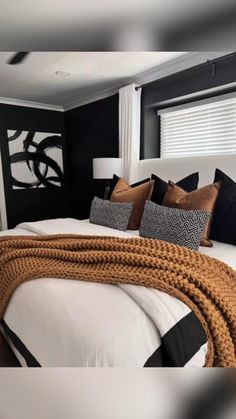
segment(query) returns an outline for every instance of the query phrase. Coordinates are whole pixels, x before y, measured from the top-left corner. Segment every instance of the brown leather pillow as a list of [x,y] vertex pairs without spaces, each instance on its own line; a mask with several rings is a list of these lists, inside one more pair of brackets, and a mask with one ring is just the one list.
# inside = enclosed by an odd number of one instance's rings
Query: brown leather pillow
[[130,202],[134,204],[129,221],[128,229],[133,230],[138,230],[140,226],[142,216],[144,209],[144,207],[146,200],[149,200],[152,194],[154,183],[154,181],[150,181],[142,184],[135,187],[131,188],[123,178],[120,178],[115,187],[112,193],[111,197],[111,201],[118,202]]
[[214,211],[216,201],[219,193],[220,187],[220,182],[215,183],[201,188],[193,191],[189,193],[175,184],[169,180],[168,188],[163,201],[163,205],[168,207],[184,209],[185,210],[202,210],[211,213],[211,219],[207,224],[202,235],[201,241],[200,245],[206,247],[212,247],[212,243],[209,239],[212,216]]

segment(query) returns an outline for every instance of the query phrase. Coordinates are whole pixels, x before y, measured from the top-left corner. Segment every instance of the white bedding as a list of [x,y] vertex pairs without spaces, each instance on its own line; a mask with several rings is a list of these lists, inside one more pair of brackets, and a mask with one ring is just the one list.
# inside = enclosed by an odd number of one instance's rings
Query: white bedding
[[214,247],[210,248],[204,247],[200,247],[199,250],[202,253],[211,257],[213,257],[220,260],[220,261],[224,262],[236,270],[236,246],[231,245],[214,241],[212,241]]
[[[131,285],[108,285],[53,278],[34,280],[23,284],[16,289],[8,305],[4,318],[7,324],[22,341],[41,366],[61,367],[68,366],[100,367],[123,366],[132,367],[143,366],[149,357],[160,344],[160,332],[165,333],[165,324],[174,324],[189,313],[189,308],[179,300],[159,291]],[[0,234],[25,235],[66,233],[128,237],[136,236],[138,232],[122,232],[76,220],[72,219],[59,219],[28,223],[22,223],[15,229]],[[199,249],[204,253],[220,258],[235,267],[236,253],[236,247],[214,243],[214,247],[210,249]],[[193,358],[189,360],[187,366],[204,366],[207,346],[203,345]],[[14,348],[15,351],[23,366],[24,361]]]
[[[236,270],[236,246],[224,243],[217,242],[212,240],[213,246],[214,247],[201,247],[199,248],[199,252],[206,255],[217,259],[227,264],[231,267]],[[134,231],[128,229],[126,233],[132,234],[130,235],[135,236],[139,236],[139,232],[138,230]],[[89,223],[89,219],[85,219],[84,222]]]

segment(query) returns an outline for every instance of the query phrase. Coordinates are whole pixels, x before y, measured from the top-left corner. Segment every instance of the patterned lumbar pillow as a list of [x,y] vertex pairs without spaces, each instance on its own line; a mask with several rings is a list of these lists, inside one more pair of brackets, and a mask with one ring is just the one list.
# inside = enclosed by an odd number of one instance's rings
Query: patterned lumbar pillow
[[95,197],[92,202],[90,212],[90,223],[96,224],[123,231],[125,231],[128,225],[130,216],[133,208],[133,203],[118,203],[105,200]]
[[197,190],[195,190],[189,193],[175,184],[169,180],[168,188],[163,201],[162,205],[168,207],[181,209],[186,210],[196,210],[205,211],[212,214],[202,234],[201,241],[201,246],[208,247],[212,247],[213,245],[209,238],[211,227],[211,221],[215,206],[218,196],[220,188],[220,182],[212,183],[214,184],[207,185]]
[[188,211],[181,209],[170,208],[158,205],[151,201],[146,201],[140,229],[140,236],[167,241],[172,243],[190,248],[194,250],[197,250],[200,244],[201,236],[206,224],[210,220],[210,215],[208,212],[199,210],[188,210]]

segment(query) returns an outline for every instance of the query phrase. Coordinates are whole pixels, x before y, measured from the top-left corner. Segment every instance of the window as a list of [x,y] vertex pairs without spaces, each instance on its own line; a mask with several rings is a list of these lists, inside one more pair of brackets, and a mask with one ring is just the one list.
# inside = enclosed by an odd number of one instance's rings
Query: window
[[158,111],[158,115],[160,115],[161,127],[161,158],[170,157],[195,156],[218,154],[227,154],[236,153],[236,98],[231,94],[203,100]]

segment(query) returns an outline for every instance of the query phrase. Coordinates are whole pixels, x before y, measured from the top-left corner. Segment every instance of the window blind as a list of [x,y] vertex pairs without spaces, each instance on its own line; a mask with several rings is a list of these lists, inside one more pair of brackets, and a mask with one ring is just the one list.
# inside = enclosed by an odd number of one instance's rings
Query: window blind
[[228,99],[222,100],[218,97],[215,102],[213,98],[201,101],[201,104],[196,102],[178,107],[171,108],[160,111],[161,131],[161,157],[199,156],[204,155],[236,153],[236,97]]

